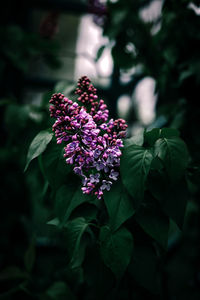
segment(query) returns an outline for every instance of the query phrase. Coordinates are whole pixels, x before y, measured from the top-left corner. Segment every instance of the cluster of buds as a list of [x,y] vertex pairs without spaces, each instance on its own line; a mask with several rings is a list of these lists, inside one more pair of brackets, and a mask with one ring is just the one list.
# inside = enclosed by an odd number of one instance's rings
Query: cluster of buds
[[95,122],[99,125],[99,124],[107,121],[108,120],[109,112],[107,108],[107,105],[103,102],[105,101],[101,99],[98,101],[97,91],[91,83],[87,76],[84,76],[78,80],[78,86],[75,92],[75,94],[79,95],[78,100],[81,104],[87,107],[87,109],[88,113],[92,116]]
[[118,178],[121,152],[120,148],[123,147],[122,139],[125,135],[127,126],[125,121],[122,119],[115,120],[111,119],[108,121],[108,111],[107,106],[102,99],[98,101],[98,97],[95,89],[87,77],[83,76],[78,82],[78,86],[75,93],[79,95],[78,100],[80,104],[73,102],[62,94],[58,93],[53,95],[50,101],[50,116],[56,119],[53,128],[58,143],[65,142],[64,155],[67,163],[73,165],[74,172],[82,177],[82,192],[88,194],[95,194],[99,200],[102,198],[104,190],[109,191],[112,184]]

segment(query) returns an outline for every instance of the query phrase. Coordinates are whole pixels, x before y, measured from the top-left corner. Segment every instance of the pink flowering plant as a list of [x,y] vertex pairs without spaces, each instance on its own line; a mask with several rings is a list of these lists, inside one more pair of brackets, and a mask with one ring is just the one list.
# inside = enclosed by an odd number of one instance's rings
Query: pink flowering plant
[[[50,116],[53,121],[51,129],[41,131],[33,140],[28,151],[26,169],[34,158],[38,158],[40,168],[44,178],[45,191],[52,201],[54,210],[47,221],[51,225],[64,232],[67,248],[66,269],[76,277],[76,285],[72,285],[73,293],[79,297],[80,289],[84,287],[84,299],[102,299],[107,294],[106,299],[127,299],[121,294],[125,279],[143,286],[149,291],[155,293],[160,293],[162,270],[157,266],[168,247],[169,225],[172,220],[181,228],[183,224],[188,197],[186,179],[189,157],[187,148],[176,129],[170,128],[155,128],[150,131],[144,130],[143,135],[126,138],[127,125],[125,120],[109,118],[109,111],[103,99],[99,99],[96,89],[87,76],[79,79],[75,93],[77,99],[72,101],[65,95],[61,93],[54,93],[50,100]],[[146,281],[143,271],[144,261],[148,263],[150,258],[149,272],[152,281]],[[99,279],[96,275],[96,268],[101,274],[101,281],[105,279],[108,284],[102,283],[101,290],[95,290],[99,284],[92,282]],[[118,298],[117,289],[121,290]],[[94,279],[88,281],[89,277]]]

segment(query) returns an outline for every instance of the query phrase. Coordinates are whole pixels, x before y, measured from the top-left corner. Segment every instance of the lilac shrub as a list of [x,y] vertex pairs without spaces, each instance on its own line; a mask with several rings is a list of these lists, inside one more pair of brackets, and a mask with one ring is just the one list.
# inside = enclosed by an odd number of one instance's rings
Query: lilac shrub
[[120,157],[122,153],[120,149],[124,146],[121,138],[125,138],[127,125],[124,119],[113,120],[113,119],[108,120],[109,112],[106,105],[102,99],[98,100],[97,91],[86,76],[84,76],[78,80],[78,86],[75,93],[78,95],[78,99],[79,104],[69,99],[60,93],[53,94],[50,103],[50,116],[56,119],[53,128],[58,144],[65,143],[64,152],[64,156],[67,164],[73,165],[73,171],[82,178],[82,191],[86,194],[93,194],[99,199],[101,199],[105,190],[109,191],[113,182],[117,180],[119,176]]

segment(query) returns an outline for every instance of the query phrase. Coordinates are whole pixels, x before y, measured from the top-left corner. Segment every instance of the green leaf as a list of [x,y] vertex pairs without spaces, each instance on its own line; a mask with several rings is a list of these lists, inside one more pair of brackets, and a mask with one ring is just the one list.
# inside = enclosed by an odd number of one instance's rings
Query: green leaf
[[163,163],[157,156],[152,162],[151,170],[150,171],[147,182],[147,188],[155,199],[160,200],[168,193],[170,185],[169,179],[163,165]]
[[154,128],[150,131],[148,131],[144,132],[144,142],[150,144],[148,145],[153,146],[156,141],[160,136],[160,129],[158,128]]
[[52,286],[51,285],[45,293],[50,299],[55,300],[66,300],[64,299],[74,300],[76,299],[72,292],[70,288],[65,282],[61,281],[55,281]]
[[127,147],[131,145],[135,145],[142,146],[144,141],[144,136],[143,132],[141,133],[140,133],[130,138],[124,140],[124,144],[126,148]]
[[98,210],[96,206],[92,202],[85,202],[80,205],[74,210],[73,211],[70,216],[71,220],[73,218],[81,217],[83,217],[89,222],[90,222],[97,219]]
[[108,226],[103,226],[100,231],[100,248],[101,256],[106,266],[111,269],[112,273],[113,272],[117,279],[120,279],[123,275],[126,269],[130,262],[132,254],[133,248],[133,239],[132,235],[126,228],[122,227],[117,230],[118,231],[112,232]]
[[47,225],[59,226],[60,222],[58,218],[53,218],[55,219],[51,219],[51,220],[47,222]]
[[176,224],[181,228],[182,228],[184,220],[185,214],[186,205],[189,198],[189,194],[187,185],[186,181],[184,177],[179,181],[174,184],[170,183],[169,179],[163,169],[158,171],[155,170],[150,172],[150,176],[148,178],[148,188],[154,198],[158,200],[161,208],[166,215],[173,219]]
[[146,131],[144,134],[144,141],[150,145],[151,146],[153,146],[158,139],[161,138],[168,138],[177,136],[177,138],[180,134],[178,130],[173,128],[164,128],[160,129],[158,128],[154,128],[150,131]]
[[99,60],[103,53],[105,48],[106,48],[106,45],[103,45],[98,49],[95,60],[97,62]]
[[[62,191],[59,192],[63,194],[59,196],[69,204],[64,214],[61,224],[63,227],[68,220],[72,212],[79,206],[83,203],[88,202],[91,200],[91,197],[85,194],[83,194],[82,190],[79,188],[75,190],[72,197],[72,192],[69,193],[67,187],[63,187]],[[61,208],[62,210],[62,205]],[[56,197],[57,199],[57,196]]]
[[156,155],[163,161],[168,174],[173,183],[174,180],[175,181],[179,180],[183,175],[186,168],[188,164],[189,157],[187,148],[185,144],[179,137],[175,136],[176,137],[165,138],[161,138],[156,141],[155,146],[155,155]]
[[139,211],[136,213],[135,218],[136,222],[142,227],[145,232],[153,238],[165,249],[167,249],[168,237],[169,225],[169,221],[168,217],[164,214],[158,204],[153,200],[152,198],[150,202],[148,196],[148,202],[144,203],[143,207],[141,204]]
[[67,177],[71,171],[71,167],[68,165],[66,163],[63,156],[63,146],[57,144],[54,138],[48,146],[46,150],[42,155],[42,157],[41,161],[44,174],[47,180],[53,189],[57,189],[62,185],[67,182]]
[[135,210],[133,204],[133,200],[126,191],[121,182],[120,183],[119,181],[114,184],[109,192],[105,192],[104,197],[105,204],[107,208],[110,220],[110,228],[114,231],[118,229],[122,224],[134,214]]
[[[62,227],[67,220],[70,215],[70,213],[72,210],[71,211],[67,213],[69,207],[71,202],[73,201],[73,197],[75,193],[77,187],[69,185],[63,185],[56,191],[55,198],[55,211],[56,215],[60,221]],[[64,223],[64,220],[63,222],[64,218],[66,219]],[[65,214],[66,216],[66,218],[65,218]]]
[[160,137],[165,138],[175,137],[179,137],[180,135],[180,133],[177,129],[173,128],[162,128],[160,131]]
[[121,169],[122,181],[129,193],[137,200],[141,200],[143,197],[145,186],[146,179],[150,169],[151,163],[153,159],[153,156],[150,151],[140,146],[135,145],[131,145],[127,147],[124,147],[123,154],[121,160]]
[[84,233],[86,233],[87,230],[92,236],[92,233],[89,228],[89,224],[84,218],[80,217],[68,222],[65,227],[66,231],[65,230],[68,247],[70,258],[71,258],[70,263],[71,268],[75,268],[80,267],[84,259],[85,253],[85,249],[87,244],[87,240],[85,239],[84,241],[83,237]]
[[52,139],[53,137],[53,132],[51,132],[48,130],[44,130],[37,134],[36,136],[33,140],[29,148],[28,152],[26,165],[24,171],[26,171],[30,163],[33,159],[37,157],[44,152],[47,146]]
[[137,283],[141,286],[155,293],[160,291],[160,285],[159,278],[160,280],[160,275],[158,271],[158,260],[155,252],[152,246],[144,245],[146,246],[139,246],[135,247],[131,262],[128,268],[128,271]]

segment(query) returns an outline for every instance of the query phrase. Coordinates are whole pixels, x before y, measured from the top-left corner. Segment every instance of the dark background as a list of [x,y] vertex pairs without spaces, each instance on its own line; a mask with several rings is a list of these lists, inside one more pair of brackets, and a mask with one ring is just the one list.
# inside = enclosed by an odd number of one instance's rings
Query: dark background
[[[100,28],[107,41],[105,47],[101,48],[101,39],[96,49],[101,49],[92,55],[94,71],[106,48],[110,51],[112,59],[112,68],[109,75],[105,76],[84,67],[81,75],[90,75],[100,94],[106,101],[113,117],[123,115],[118,106],[120,96],[127,96],[129,106],[121,101],[121,106],[126,108],[124,116],[129,124],[129,136],[141,132],[142,128],[170,127],[179,129],[182,137],[188,146],[190,154],[190,163],[188,169],[188,181],[190,193],[183,233],[173,223],[171,226],[168,249],[165,259],[165,294],[163,299],[199,299],[200,275],[200,231],[199,176],[200,144],[199,125],[200,115],[199,104],[200,70],[200,14],[199,1],[190,1],[184,0],[176,1],[170,0],[162,1],[162,12],[154,18],[154,7],[149,13],[151,18],[147,20],[141,17],[142,8],[148,8],[154,1],[108,1],[107,8],[98,5],[98,1],[55,1],[51,0],[29,1],[15,1],[7,0],[1,8],[0,26],[0,116],[1,120],[0,129],[1,134],[0,145],[1,176],[0,243],[0,299],[65,299],[75,299],[66,288],[65,281],[77,291],[76,280],[62,268],[65,263],[65,248],[59,244],[64,239],[45,224],[53,216],[53,206],[47,186],[44,186],[44,178],[39,170],[37,161],[32,162],[27,172],[23,173],[29,144],[40,130],[50,127],[51,123],[48,113],[48,102],[52,91],[72,91],[77,78],[75,67],[78,58],[85,56],[77,52],[76,44],[79,37],[81,19],[88,14],[95,25]],[[144,78],[151,78],[155,84],[156,104],[152,120],[147,122],[141,117],[136,93],[136,89]],[[143,299],[146,291],[139,292],[136,299]],[[145,98],[149,91],[144,89]],[[153,101],[150,93],[148,101]],[[148,110],[148,106],[144,106],[143,111]],[[127,81],[123,80],[126,75]]]

